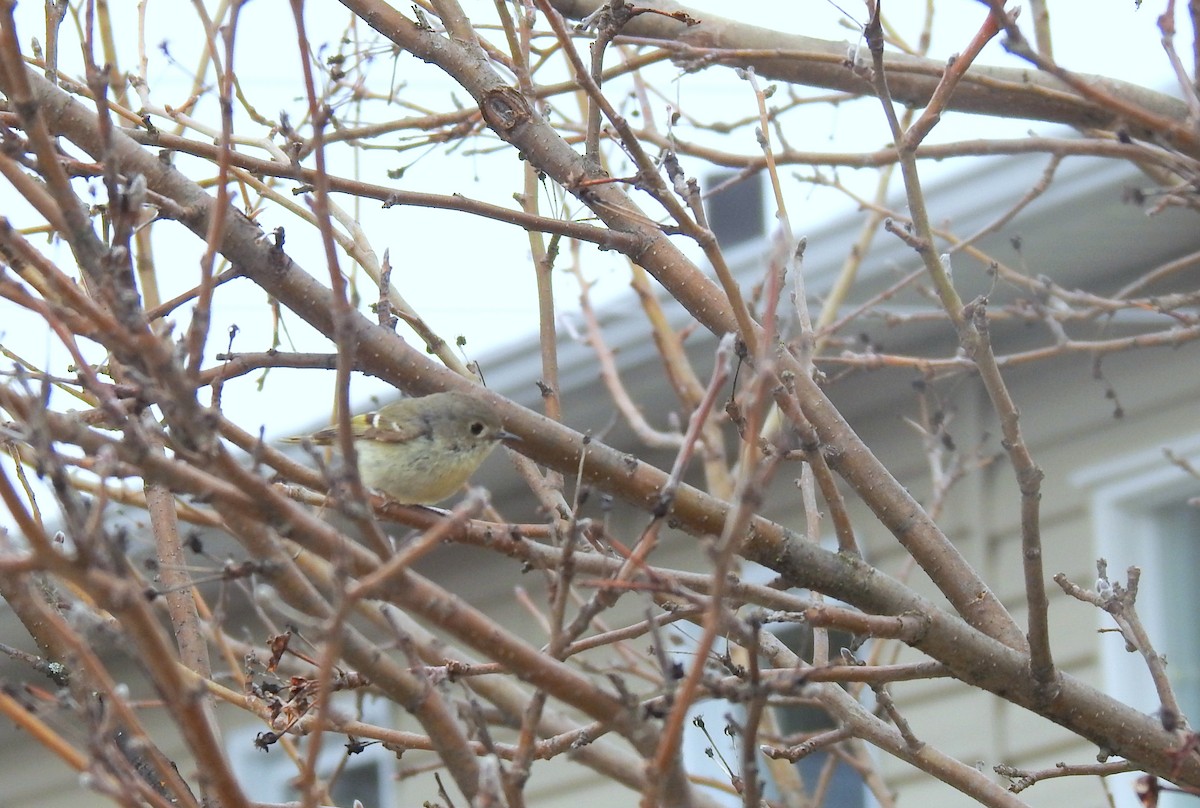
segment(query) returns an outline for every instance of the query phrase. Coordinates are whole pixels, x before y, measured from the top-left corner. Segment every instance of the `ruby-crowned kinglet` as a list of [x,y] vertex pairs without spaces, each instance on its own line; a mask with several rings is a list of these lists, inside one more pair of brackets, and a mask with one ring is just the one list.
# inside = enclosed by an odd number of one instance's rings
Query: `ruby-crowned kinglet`
[[[398,400],[375,411],[354,416],[351,423],[362,483],[403,504],[433,505],[454,494],[501,441],[518,438],[502,429],[499,418],[489,404],[473,395],[457,392],[442,392],[421,397]],[[338,427],[329,426],[311,435],[286,438],[283,442],[296,443],[309,442],[316,445],[337,445]]]

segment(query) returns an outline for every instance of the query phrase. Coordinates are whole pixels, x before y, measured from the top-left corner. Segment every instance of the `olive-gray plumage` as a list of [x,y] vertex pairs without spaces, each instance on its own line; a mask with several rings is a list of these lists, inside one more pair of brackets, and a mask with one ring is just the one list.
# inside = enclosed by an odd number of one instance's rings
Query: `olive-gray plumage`
[[[362,483],[403,504],[433,505],[455,494],[501,441],[516,437],[502,429],[499,417],[487,402],[468,393],[444,392],[415,398],[400,399],[375,411],[355,416],[351,422]],[[288,442],[308,441],[318,445],[337,445],[338,427],[330,426],[306,437],[288,438]]]

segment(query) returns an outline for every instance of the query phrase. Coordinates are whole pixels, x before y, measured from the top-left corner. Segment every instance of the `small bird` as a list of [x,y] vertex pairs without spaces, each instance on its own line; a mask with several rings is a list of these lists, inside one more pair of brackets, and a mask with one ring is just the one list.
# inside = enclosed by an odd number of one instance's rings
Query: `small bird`
[[[434,505],[457,492],[498,444],[519,437],[502,429],[499,417],[488,403],[468,393],[442,392],[421,397],[401,399],[378,410],[357,415],[350,422],[358,459],[359,473],[364,484],[403,504]],[[338,427],[330,426],[310,435],[286,438],[283,442],[337,445]]]

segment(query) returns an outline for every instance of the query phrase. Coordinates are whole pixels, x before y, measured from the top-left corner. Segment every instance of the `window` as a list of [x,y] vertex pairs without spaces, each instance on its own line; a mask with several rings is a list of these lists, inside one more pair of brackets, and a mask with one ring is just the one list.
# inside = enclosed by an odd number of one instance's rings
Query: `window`
[[710,227],[721,247],[727,249],[734,246],[761,239],[765,232],[765,213],[763,201],[763,178],[761,172],[742,179],[731,173],[716,174],[709,177],[702,189],[705,195],[705,208]]
[[[1080,471],[1071,481],[1090,490],[1092,515],[1097,545],[1096,555],[1107,560],[1110,581],[1125,583],[1127,567],[1138,566],[1142,571],[1137,608],[1157,651],[1168,659],[1167,672],[1182,708],[1194,729],[1200,721],[1200,631],[1191,617],[1200,609],[1200,590],[1196,579],[1200,572],[1200,509],[1188,501],[1200,494],[1200,482],[1165,457],[1157,447]],[[1155,712],[1160,706],[1140,654],[1128,652],[1116,634],[1103,634],[1099,644],[1106,691],[1146,714]],[[1135,808],[1138,804],[1132,790],[1132,774],[1111,783],[1118,808]],[[1195,466],[1200,466],[1200,436],[1172,442],[1171,450]],[[1194,797],[1163,793],[1158,804],[1163,808],[1194,805]],[[1096,617],[1103,628],[1111,628],[1111,620],[1101,613]]]
[[[728,782],[721,760],[739,774],[740,753],[737,742],[724,731],[731,718],[740,724],[745,716],[745,707],[723,701],[708,701],[694,706],[690,715],[702,717],[705,731],[689,724],[685,728],[683,746],[685,763],[689,773]],[[864,808],[875,805],[857,771],[843,761],[830,764],[833,752],[822,748],[803,758],[795,764],[807,794],[811,794],[828,764],[833,768],[822,805],[828,808]],[[781,706],[773,709],[779,731],[786,737],[821,732],[834,726],[826,711],[816,706]],[[767,627],[801,658],[811,661],[813,652],[811,629],[797,624],[778,624]],[[759,756],[759,778],[765,781],[763,797],[770,800],[779,800],[779,794],[764,758]],[[742,576],[744,580],[762,582],[774,577],[770,570],[747,563]],[[830,631],[830,655],[836,657],[840,648],[849,647],[850,635]],[[708,791],[709,796],[725,806],[742,806],[742,798],[713,789]],[[675,655],[685,666],[693,663],[692,644],[685,639],[675,651]]]
[[[834,755],[829,749],[820,749],[798,761],[796,765],[807,790],[811,792],[828,765],[834,767],[824,799],[820,804],[829,808],[864,808],[867,796],[862,776],[843,760],[832,762]],[[837,727],[825,710],[815,706],[792,706],[776,710],[779,730],[786,736],[817,733]],[[796,654],[809,662],[813,657],[813,638],[811,628],[797,624],[790,624],[774,632]],[[836,659],[841,649],[850,647],[852,637],[847,633],[830,630],[829,634],[830,658]],[[767,798],[774,798],[778,796],[774,788],[769,785],[766,791]]]
[[[378,755],[365,757],[366,751],[354,756],[346,757],[344,747],[331,747],[323,752],[320,766],[322,777],[331,776],[338,763],[345,757],[345,765],[341,768],[330,790],[332,804],[339,806],[352,806],[357,799],[368,808],[381,808],[394,802],[385,802],[385,796],[389,791],[388,769]],[[289,788],[288,800],[298,800],[301,796],[295,789]]]
[[[372,744],[355,754],[348,754],[345,737],[334,733],[326,733],[322,740],[322,748],[318,758],[318,775],[324,779],[334,778],[330,794],[333,805],[351,806],[356,798],[367,808],[386,808],[399,804],[394,775],[395,756],[378,744]],[[267,803],[287,803],[300,799],[293,785],[298,771],[295,763],[276,745],[266,752],[255,747],[254,739],[266,727],[258,726],[230,735],[230,762],[247,797],[252,801]],[[387,702],[369,698],[362,708],[363,720],[389,726]],[[348,712],[354,708],[352,704],[337,699],[339,708]],[[298,739],[303,750],[305,740]]]

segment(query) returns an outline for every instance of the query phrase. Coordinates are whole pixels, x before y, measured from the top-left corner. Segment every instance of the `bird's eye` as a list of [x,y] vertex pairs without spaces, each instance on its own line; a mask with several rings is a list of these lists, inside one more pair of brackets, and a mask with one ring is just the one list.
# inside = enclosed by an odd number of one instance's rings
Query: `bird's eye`
[[477,436],[483,433],[485,429],[485,425],[481,422],[476,421],[471,423],[470,428],[471,434]]

